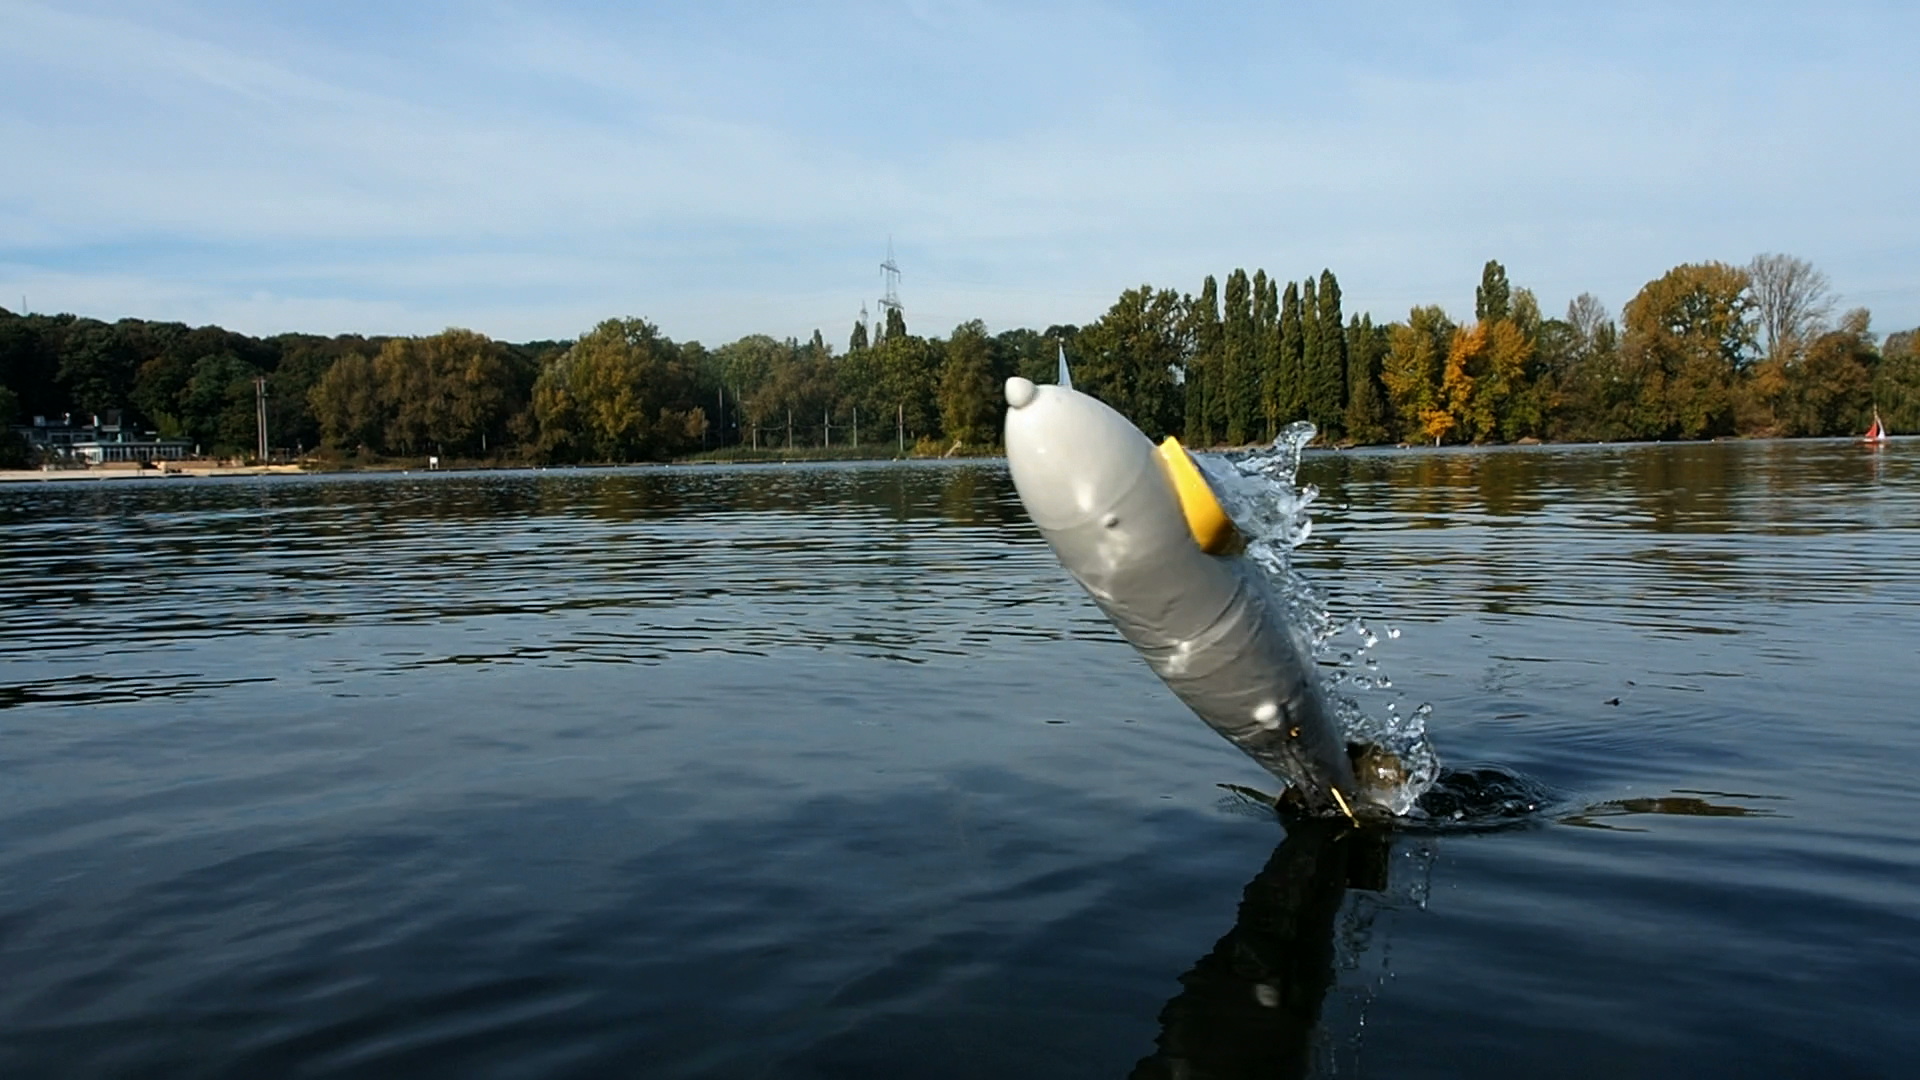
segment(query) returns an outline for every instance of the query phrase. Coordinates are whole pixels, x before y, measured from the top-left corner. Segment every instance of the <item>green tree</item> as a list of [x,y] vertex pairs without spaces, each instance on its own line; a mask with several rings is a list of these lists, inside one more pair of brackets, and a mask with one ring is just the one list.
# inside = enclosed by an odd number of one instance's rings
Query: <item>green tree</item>
[[1751,356],[1755,331],[1748,317],[1752,307],[1746,270],[1719,262],[1681,265],[1646,285],[1627,306],[1621,346],[1621,373],[1633,391],[1628,424],[1633,437],[1658,439],[1711,437],[1733,433],[1734,386]]
[[[1881,359],[1873,347],[1869,312],[1858,308],[1844,316],[1837,328],[1821,334],[1798,349],[1798,357],[1786,366],[1783,392],[1780,396],[1778,412],[1781,435],[1829,436],[1857,433],[1867,426],[1873,406],[1873,373]],[[1769,356],[1761,365],[1773,365],[1775,357]]]
[[1368,313],[1351,317],[1346,334],[1347,376],[1348,398],[1345,417],[1345,429],[1348,439],[1357,444],[1374,444],[1387,441],[1382,386],[1380,380],[1382,359],[1386,350],[1386,334],[1374,327]]
[[1546,323],[1535,295],[1529,288],[1512,290],[1510,312],[1507,321],[1515,332],[1515,337],[1493,334],[1491,360],[1502,399],[1498,420],[1499,438],[1509,442],[1544,435],[1553,398],[1552,386],[1543,376],[1544,369],[1539,348],[1539,339]]
[[1318,289],[1314,278],[1308,277],[1301,284],[1302,365],[1300,371],[1300,385],[1301,411],[1305,418],[1319,426],[1319,416],[1325,409],[1321,396],[1322,373],[1320,367],[1323,359],[1321,346],[1322,330],[1319,320]]
[[504,348],[485,336],[469,330],[454,328],[423,338],[398,338],[385,341],[372,364],[387,422],[384,441],[388,449],[408,453],[476,454],[482,451],[490,430],[497,431],[507,414],[513,388]]
[[903,334],[889,337],[878,348],[876,419],[882,429],[890,418],[909,444],[922,437],[935,435],[937,420],[935,390],[940,350],[924,338]]
[[0,468],[19,468],[28,464],[28,443],[23,439],[15,437],[9,427],[14,421],[19,412],[19,397],[8,387],[0,384]]
[[1278,368],[1271,391],[1275,402],[1276,413],[1285,424],[1301,417],[1306,413],[1306,361],[1303,310],[1298,284],[1290,281],[1286,286],[1280,303]]
[[1105,315],[1079,333],[1075,384],[1085,389],[1123,414],[1149,435],[1157,437],[1179,430],[1186,413],[1175,376],[1189,351],[1186,312],[1179,295],[1170,289],[1156,290],[1145,284],[1122,294]]
[[1481,323],[1490,323],[1508,318],[1511,312],[1511,292],[1505,268],[1497,260],[1488,260],[1483,269],[1482,282],[1476,289],[1475,320]]
[[731,394],[739,421],[741,443],[756,447],[762,444],[762,430],[772,426],[778,414],[791,403],[785,390],[770,390],[784,366],[792,362],[790,346],[767,335],[753,334],[719,347],[713,354],[719,380]]
[[1310,324],[1312,345],[1316,352],[1311,359],[1310,406],[1307,414],[1328,441],[1337,441],[1344,428],[1346,401],[1346,371],[1347,363],[1341,293],[1332,271],[1323,269],[1316,290],[1310,278],[1303,296],[1303,305],[1310,297],[1316,306]]
[[1871,385],[1872,400],[1890,430],[1903,433],[1920,432],[1920,329],[1889,335]]
[[673,345],[653,324],[639,318],[604,320],[544,370],[534,386],[534,410],[539,425],[541,450],[550,457],[618,461],[659,459],[698,445],[706,430],[705,407],[691,403],[696,381]]
[[1590,294],[1584,292],[1569,303],[1564,321],[1566,335],[1541,348],[1542,377],[1551,385],[1552,411],[1548,434],[1557,439],[1614,440],[1630,438],[1628,418],[1633,390],[1623,377],[1618,350],[1618,327],[1602,303]]
[[88,416],[122,408],[129,404],[138,364],[137,356],[128,346],[119,328],[93,319],[80,319],[73,322],[61,339],[57,380],[76,412]]
[[957,326],[948,340],[944,362],[941,366],[938,394],[942,426],[946,436],[962,444],[980,446],[995,443],[997,411],[992,376],[992,347],[983,322],[975,320]]
[[164,324],[152,327],[155,348],[151,348],[137,369],[127,401],[164,437],[185,437],[190,426],[185,415],[185,396],[196,365],[205,356],[226,352],[221,343],[194,340],[183,325]]
[[0,381],[18,395],[20,415],[27,420],[36,415],[53,416],[69,408],[64,390],[56,385],[55,376],[59,363],[59,326],[73,322],[72,317],[20,316],[0,309]]
[[1188,300],[1185,335],[1191,343],[1191,352],[1186,365],[1184,438],[1193,446],[1213,446],[1219,441],[1224,432],[1222,401],[1223,330],[1215,278],[1209,274],[1203,281],[1200,296]]
[[[324,435],[318,416],[312,405],[312,392],[339,359],[350,352],[373,349],[364,339],[348,335],[332,338],[300,334],[283,334],[268,341],[279,354],[278,363],[268,375],[267,398],[270,439],[275,446],[309,450],[322,444]],[[515,398],[525,399],[522,391]]]
[[309,403],[319,424],[323,444],[338,451],[380,450],[387,423],[386,411],[382,403],[371,357],[358,352],[349,352],[335,360],[308,392]]
[[993,339],[995,361],[994,374],[996,380],[1003,383],[1006,378],[1019,375],[1037,383],[1053,382],[1057,368],[1057,355],[1043,333],[1027,328],[1019,328],[1002,332]]
[[1269,279],[1264,269],[1257,269],[1252,282],[1252,313],[1254,338],[1253,361],[1258,394],[1261,438],[1270,442],[1278,432],[1279,414],[1276,401],[1268,389],[1275,380],[1279,365],[1279,305],[1277,282]]
[[1242,445],[1253,438],[1259,411],[1257,373],[1255,365],[1255,334],[1249,277],[1243,269],[1235,269],[1228,277],[1225,285],[1221,377],[1221,392],[1224,416],[1224,438],[1228,444]]
[[203,447],[216,453],[251,453],[257,445],[258,435],[255,380],[261,373],[255,368],[227,351],[200,357],[180,397],[186,425],[185,435]]

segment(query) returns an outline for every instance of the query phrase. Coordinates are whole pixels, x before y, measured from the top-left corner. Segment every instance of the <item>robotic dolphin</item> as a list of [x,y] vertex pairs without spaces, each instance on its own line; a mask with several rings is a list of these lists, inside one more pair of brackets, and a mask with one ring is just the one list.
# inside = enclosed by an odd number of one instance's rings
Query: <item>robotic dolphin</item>
[[1208,725],[1290,786],[1287,798],[1303,812],[1324,816],[1374,808],[1357,778],[1344,740],[1319,690],[1309,646],[1291,625],[1260,569],[1241,556],[1242,540],[1190,454],[1171,437],[1158,447],[1116,410],[1067,386],[1042,385],[1017,377],[1006,382],[1005,448],[1019,499],[1059,560],[1156,674]]

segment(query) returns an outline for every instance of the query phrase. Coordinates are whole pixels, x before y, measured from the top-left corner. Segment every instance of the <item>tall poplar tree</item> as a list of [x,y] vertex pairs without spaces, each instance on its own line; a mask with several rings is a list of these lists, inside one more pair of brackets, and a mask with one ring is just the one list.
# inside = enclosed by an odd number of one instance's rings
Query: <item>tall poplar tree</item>
[[1322,343],[1323,337],[1315,279],[1309,277],[1302,282],[1301,303],[1303,358],[1301,370],[1300,391],[1303,416],[1318,426],[1323,434],[1330,434],[1325,423],[1325,406],[1321,391],[1323,377],[1320,369],[1324,361]]
[[1351,441],[1362,444],[1380,443],[1388,437],[1384,425],[1383,390],[1380,381],[1381,360],[1385,350],[1384,335],[1374,329],[1369,314],[1352,317],[1346,333],[1348,397],[1345,416],[1346,435]]
[[1283,424],[1300,418],[1304,412],[1303,382],[1305,357],[1304,330],[1300,295],[1297,283],[1289,281],[1281,300],[1279,328],[1280,355],[1274,393],[1279,415]]
[[1247,443],[1253,437],[1258,409],[1257,396],[1252,390],[1256,376],[1254,365],[1254,333],[1249,278],[1243,269],[1235,269],[1226,281],[1223,332],[1222,390],[1225,416],[1224,436],[1227,443],[1237,445]]
[[1318,282],[1315,325],[1318,332],[1319,355],[1315,365],[1311,393],[1315,406],[1309,415],[1330,442],[1345,429],[1347,360],[1340,288],[1331,270],[1323,269]]
[[1496,260],[1488,260],[1483,268],[1482,283],[1476,289],[1475,317],[1478,322],[1487,323],[1509,318],[1511,313],[1511,291],[1505,268]]
[[1277,283],[1263,269],[1257,270],[1253,281],[1254,381],[1259,390],[1257,397],[1264,439],[1270,441],[1277,432],[1277,411],[1272,395],[1267,392],[1278,365],[1279,344]]
[[1186,367],[1185,439],[1194,446],[1210,446],[1217,442],[1222,432],[1220,394],[1223,335],[1216,279],[1209,274],[1203,282],[1200,295],[1189,301],[1187,313],[1188,337],[1192,344],[1192,351]]

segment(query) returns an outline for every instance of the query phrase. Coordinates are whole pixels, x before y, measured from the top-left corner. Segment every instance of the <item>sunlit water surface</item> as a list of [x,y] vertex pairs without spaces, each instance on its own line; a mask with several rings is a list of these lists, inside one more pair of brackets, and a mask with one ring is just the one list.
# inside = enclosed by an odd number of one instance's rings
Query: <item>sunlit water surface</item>
[[1920,797],[1920,445],[1831,442],[1309,454],[1301,476],[1322,490],[1296,565],[1380,641],[1344,657],[1367,709],[1419,710],[1453,775],[1524,783],[1543,808],[1498,829],[1376,832],[1281,824],[1218,784],[1271,788],[1271,779],[1181,708],[1053,563],[996,463],[0,485],[0,1076],[668,1076],[1903,1076],[1920,1061]]

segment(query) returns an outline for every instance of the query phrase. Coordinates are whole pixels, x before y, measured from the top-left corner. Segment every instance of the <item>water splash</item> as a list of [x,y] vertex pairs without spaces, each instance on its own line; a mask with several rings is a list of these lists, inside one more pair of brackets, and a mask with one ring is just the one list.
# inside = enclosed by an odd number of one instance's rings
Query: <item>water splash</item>
[[1370,748],[1355,762],[1359,781],[1376,803],[1398,816],[1417,814],[1416,804],[1438,778],[1441,766],[1426,732],[1431,706],[1401,709],[1402,695],[1372,652],[1382,640],[1400,637],[1395,627],[1379,632],[1363,618],[1335,619],[1323,592],[1294,568],[1290,554],[1312,535],[1311,507],[1319,493],[1315,485],[1294,486],[1303,449],[1318,430],[1305,420],[1285,427],[1269,448],[1227,456],[1195,455],[1227,512],[1248,540],[1246,554],[1266,575],[1276,596],[1284,603],[1290,626],[1321,666],[1323,691],[1348,743]]

